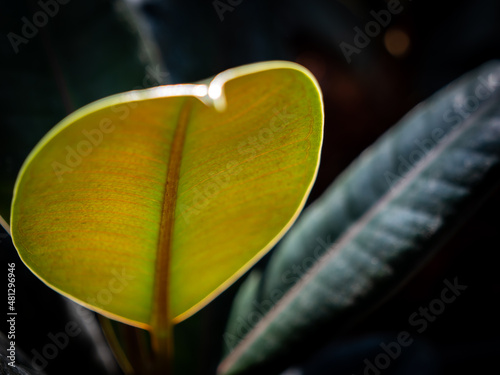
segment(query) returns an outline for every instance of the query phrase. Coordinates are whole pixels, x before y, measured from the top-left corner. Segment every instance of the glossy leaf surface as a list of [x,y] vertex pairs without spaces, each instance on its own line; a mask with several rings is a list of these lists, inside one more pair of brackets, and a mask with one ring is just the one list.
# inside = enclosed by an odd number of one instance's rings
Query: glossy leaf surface
[[176,323],[201,308],[244,272],[282,236],[303,206],[317,171],[322,135],[322,112],[321,95],[314,79],[306,70],[295,64],[283,62],[267,62],[235,68],[219,74],[208,84],[165,86],[115,95],[86,106],[64,119],[38,144],[23,166],[16,185],[11,222],[14,242],[24,262],[45,282],[62,293],[110,317],[144,328],[150,328],[159,319],[167,318]]

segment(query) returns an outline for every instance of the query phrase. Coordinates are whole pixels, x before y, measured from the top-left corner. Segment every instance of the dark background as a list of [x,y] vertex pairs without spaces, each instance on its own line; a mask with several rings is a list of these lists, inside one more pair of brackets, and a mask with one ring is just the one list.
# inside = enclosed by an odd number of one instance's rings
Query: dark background
[[[0,2],[1,39],[0,82],[0,206],[2,216],[7,214],[13,182],[23,160],[39,138],[69,112],[91,101],[113,93],[163,83],[191,82],[206,78],[230,67],[262,60],[281,59],[295,61],[307,67],[317,78],[323,91],[325,107],[325,136],[320,172],[308,202],[316,199],[350,162],[414,106],[460,75],[500,55],[500,2],[493,0],[465,1],[401,1],[402,12],[391,16],[391,22],[375,36],[348,63],[339,45],[343,42],[354,45],[355,27],[362,29],[374,18],[369,12],[388,9],[385,1],[297,1],[236,0],[220,17],[212,1],[129,1],[127,11],[115,13],[115,2],[71,0],[46,25],[15,55],[6,35],[12,31],[20,32],[24,15],[29,18],[38,9],[35,1]],[[499,241],[497,212],[500,207],[500,194],[493,198],[408,285],[354,330],[320,348],[311,343],[303,343],[310,350],[293,365],[304,369],[306,374],[342,374],[361,373],[364,358],[374,358],[380,351],[379,343],[394,341],[399,331],[414,331],[407,321],[410,315],[440,295],[444,280],[457,279],[468,287],[423,333],[412,335],[416,340],[384,374],[445,374],[490,372],[498,367],[497,360],[500,349],[500,324],[495,302],[500,294],[497,267]],[[47,288],[23,266],[8,238],[2,237],[0,245],[1,264],[15,260],[17,265],[19,322],[17,343],[31,361],[33,349],[40,350],[49,342],[48,333],[62,332],[66,323],[75,318],[69,313],[65,300]],[[225,319],[238,282],[204,310],[177,327],[179,366],[187,373],[212,374],[221,354]],[[113,363],[106,367],[97,356],[93,334],[81,333],[44,368],[48,374],[85,374],[112,373]],[[146,65],[152,63],[162,73],[144,82]],[[106,50],[95,43],[97,39],[109,40]],[[0,331],[7,332],[3,318]],[[109,12],[117,15],[110,21]]]

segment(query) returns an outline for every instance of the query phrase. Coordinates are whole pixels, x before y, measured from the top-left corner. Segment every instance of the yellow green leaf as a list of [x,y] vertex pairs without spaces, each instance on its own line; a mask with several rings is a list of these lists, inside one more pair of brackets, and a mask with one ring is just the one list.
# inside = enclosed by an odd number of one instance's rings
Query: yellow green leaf
[[322,139],[323,116],[321,94],[313,76],[301,66],[286,62],[266,62],[235,68],[221,73],[207,83],[164,86],[114,95],[81,108],[64,119],[42,139],[26,160],[17,180],[12,208],[11,227],[14,243],[26,265],[49,286],[72,299],[111,318],[146,329],[181,321],[204,306],[252,265],[277,242],[295,219],[302,208],[316,176]]

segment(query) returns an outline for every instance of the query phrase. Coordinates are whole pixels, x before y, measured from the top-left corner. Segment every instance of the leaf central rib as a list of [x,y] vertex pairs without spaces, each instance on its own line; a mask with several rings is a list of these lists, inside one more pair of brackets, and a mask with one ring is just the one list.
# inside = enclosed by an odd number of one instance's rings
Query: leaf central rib
[[192,101],[187,98],[180,112],[175,131],[169,158],[163,204],[159,239],[158,244],[156,262],[153,309],[151,321],[152,331],[152,343],[155,350],[161,357],[165,356],[172,357],[168,353],[172,351],[171,325],[171,320],[169,302],[170,261],[172,248],[175,216],[175,211],[179,178],[183,150],[187,126],[192,105]]

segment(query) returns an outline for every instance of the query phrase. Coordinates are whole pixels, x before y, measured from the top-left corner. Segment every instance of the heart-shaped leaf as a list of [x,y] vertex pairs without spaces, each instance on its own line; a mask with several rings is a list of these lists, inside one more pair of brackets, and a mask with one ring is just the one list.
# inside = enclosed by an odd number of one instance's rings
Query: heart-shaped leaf
[[69,297],[107,316],[129,324],[155,331],[180,321],[204,306],[259,259],[287,230],[303,206],[317,172],[322,136],[323,118],[321,96],[317,83],[310,73],[296,64],[284,62],[266,62],[235,68],[219,74],[210,83],[166,86],[114,95],[86,106],[67,117],[45,136],[28,157],[18,177],[12,208],[11,227],[13,239],[22,259],[32,271],[50,286]]

